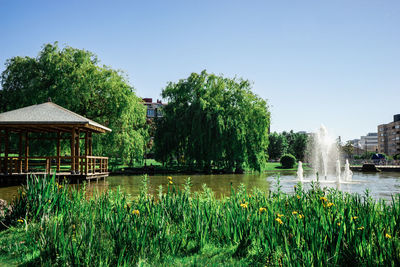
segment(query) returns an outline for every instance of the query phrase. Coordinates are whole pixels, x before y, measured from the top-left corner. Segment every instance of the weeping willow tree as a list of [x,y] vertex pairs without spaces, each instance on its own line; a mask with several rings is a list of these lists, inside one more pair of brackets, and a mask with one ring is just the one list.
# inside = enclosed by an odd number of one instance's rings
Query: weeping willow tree
[[246,168],[257,170],[262,170],[267,160],[268,136],[268,131],[270,123],[270,115],[266,101],[251,92],[251,85],[249,81],[241,79],[231,79],[205,72],[193,73],[187,78],[174,83],[170,82],[162,92],[162,97],[168,101],[168,105],[163,108],[164,117],[157,121],[157,128],[155,136],[155,154],[157,159],[163,162],[169,162],[176,159],[180,164],[190,167],[200,168],[209,171],[214,167],[232,170],[242,170]]
[[[94,135],[94,143],[93,150],[95,154],[118,158],[127,163],[142,159],[148,134],[145,128],[146,110],[140,98],[136,96],[134,89],[120,72],[99,64],[99,60],[96,55],[88,51],[74,48],[68,46],[60,49],[56,43],[45,45],[37,57],[14,57],[6,61],[5,65],[6,69],[1,73],[0,112],[7,111],[31,105],[44,103],[50,98],[55,103],[106,126],[112,129],[111,133],[100,135]],[[32,151],[38,151],[42,153],[54,153],[55,143],[31,142]],[[68,151],[70,146],[68,142],[62,142],[62,149]]]

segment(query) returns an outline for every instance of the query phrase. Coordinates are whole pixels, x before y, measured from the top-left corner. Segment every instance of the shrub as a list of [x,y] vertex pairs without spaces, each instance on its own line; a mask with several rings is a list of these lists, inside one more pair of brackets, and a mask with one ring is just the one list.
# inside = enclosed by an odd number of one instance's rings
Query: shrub
[[280,162],[283,168],[287,169],[291,168],[295,165],[296,161],[296,157],[291,154],[286,154],[281,157]]

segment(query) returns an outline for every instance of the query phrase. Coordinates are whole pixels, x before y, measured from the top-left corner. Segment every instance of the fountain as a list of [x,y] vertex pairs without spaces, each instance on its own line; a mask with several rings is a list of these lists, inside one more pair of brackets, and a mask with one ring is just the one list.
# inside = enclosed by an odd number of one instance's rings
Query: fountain
[[[352,173],[349,165],[348,160],[346,160],[345,169],[342,174],[341,167],[340,154],[336,138],[330,135],[328,131],[324,125],[321,125],[319,130],[315,134],[313,140],[309,144],[308,150],[310,155],[309,162],[310,162],[315,174],[320,174],[324,177],[319,181],[324,182],[335,182],[339,183],[344,182],[351,182],[352,178]],[[297,175],[301,182],[303,180],[303,175],[299,176],[299,169]]]
[[352,176],[353,174],[351,170],[350,171],[350,166],[347,158],[346,160],[344,172],[344,181],[349,182],[353,181],[352,180]]
[[302,182],[303,180],[303,173],[302,162],[300,161],[299,160],[298,165],[297,176],[300,181]]
[[341,160],[337,159],[336,164],[336,180],[339,184],[341,181],[341,170],[340,161]]

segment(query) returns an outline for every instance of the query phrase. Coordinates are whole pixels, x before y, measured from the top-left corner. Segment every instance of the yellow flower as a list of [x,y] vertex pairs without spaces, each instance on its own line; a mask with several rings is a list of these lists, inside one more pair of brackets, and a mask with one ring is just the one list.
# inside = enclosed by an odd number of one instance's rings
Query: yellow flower
[[63,187],[64,186],[58,185],[58,189],[62,189]]
[[329,200],[325,197],[320,197],[320,201],[321,200],[325,202],[327,202]]
[[25,221],[22,219],[18,219],[17,222],[19,222],[23,223]]
[[140,215],[140,214],[139,210],[134,210],[133,209],[132,214],[136,215]]
[[248,204],[246,203],[242,203],[239,205],[243,208],[247,208],[248,206]]
[[391,239],[392,238],[391,235],[390,236],[387,232],[385,235],[386,238]]
[[304,218],[304,215],[300,214],[298,216],[299,220],[300,219]]
[[357,230],[364,230],[364,227],[362,226],[360,227],[358,227]]
[[357,218],[359,217],[355,216],[351,218],[354,220],[359,219]]
[[169,184],[173,184],[173,183],[170,179]]
[[266,209],[266,208],[261,207],[259,210],[260,214],[261,213],[267,210]]
[[166,178],[171,181],[173,179],[171,178],[173,177],[169,176]]
[[276,220],[279,224],[283,224],[283,222],[280,218],[276,218]]
[[51,203],[51,200],[48,200],[48,203]]
[[337,225],[340,226],[341,224],[342,223],[338,222]]
[[326,206],[329,208],[330,207],[334,205],[334,203],[328,203]]
[[301,196],[297,195],[297,198],[300,199],[300,197]]
[[295,215],[299,212],[296,211],[293,211],[292,214]]
[[284,217],[284,216],[285,215],[281,214],[278,213],[277,215],[279,218]]

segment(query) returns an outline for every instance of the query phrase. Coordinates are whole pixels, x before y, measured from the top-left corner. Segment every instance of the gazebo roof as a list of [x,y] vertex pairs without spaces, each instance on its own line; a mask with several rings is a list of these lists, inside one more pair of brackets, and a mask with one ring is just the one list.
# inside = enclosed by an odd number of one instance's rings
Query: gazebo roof
[[8,128],[22,130],[54,131],[69,131],[75,127],[89,131],[102,133],[107,132],[111,132],[111,129],[64,108],[51,102],[47,102],[42,104],[34,105],[6,112],[0,114],[0,128]]

